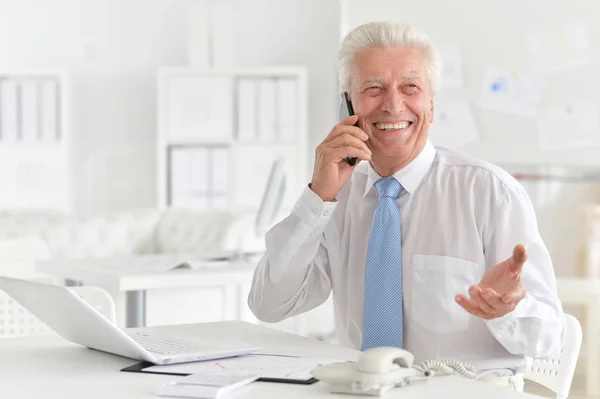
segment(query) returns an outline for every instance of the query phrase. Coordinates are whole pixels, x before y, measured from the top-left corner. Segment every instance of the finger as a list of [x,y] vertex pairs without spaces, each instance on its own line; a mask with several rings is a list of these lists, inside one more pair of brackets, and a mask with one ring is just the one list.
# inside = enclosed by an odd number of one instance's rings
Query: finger
[[522,300],[525,296],[526,292],[522,283],[515,288],[516,289],[510,290],[503,295],[501,299],[503,303],[511,303],[515,305]]
[[495,309],[489,304],[485,300],[482,295],[481,288],[477,286],[471,286],[469,289],[470,298],[471,302],[475,304],[482,311],[491,315],[495,314]]
[[512,257],[509,260],[509,265],[511,272],[516,273],[514,274],[520,275],[524,264],[527,258],[526,250],[523,245],[519,244],[514,248]]
[[352,115],[348,117],[342,120],[341,120],[339,124],[354,126],[358,121],[358,116],[356,115]]
[[354,136],[360,140],[365,142],[368,138],[368,135],[360,128],[352,125],[342,124],[340,123],[335,126],[328,135],[322,143],[327,143],[333,140],[337,137],[344,134],[349,134]]
[[494,318],[487,314],[480,309],[471,301],[464,296],[460,294],[455,297],[456,302],[464,309],[471,314],[480,317],[484,319],[489,319]]
[[353,146],[362,149],[371,155],[371,151],[365,143],[365,142],[349,134],[344,134],[339,136],[325,145],[327,147],[331,147],[333,148],[347,146]]
[[485,301],[496,311],[502,310],[507,305],[501,298],[499,294],[493,289],[489,288],[482,289],[482,296]]
[[355,157],[367,161],[371,159],[371,154],[366,152],[359,148],[352,146],[345,146],[341,147],[338,147],[330,150],[331,161],[337,163],[346,158],[351,157]]

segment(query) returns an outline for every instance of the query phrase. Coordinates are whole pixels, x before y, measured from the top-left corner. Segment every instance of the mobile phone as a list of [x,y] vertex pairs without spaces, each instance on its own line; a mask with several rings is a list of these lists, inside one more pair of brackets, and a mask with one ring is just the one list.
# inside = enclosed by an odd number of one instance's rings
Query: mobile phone
[[[340,108],[340,121],[350,116],[354,115],[354,111],[348,93],[344,92]],[[352,167],[356,164],[357,158],[355,157],[347,157],[346,160]],[[359,126],[358,121],[357,121],[354,126]]]

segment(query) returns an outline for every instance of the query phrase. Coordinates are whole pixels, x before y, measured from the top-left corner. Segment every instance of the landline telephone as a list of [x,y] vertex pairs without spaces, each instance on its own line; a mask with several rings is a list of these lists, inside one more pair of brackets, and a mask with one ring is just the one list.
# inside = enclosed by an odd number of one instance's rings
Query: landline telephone
[[317,367],[312,373],[315,378],[329,384],[331,393],[346,393],[377,396],[382,396],[395,387],[401,387],[415,381],[424,380],[433,377],[436,373],[449,374],[458,374],[466,378],[475,379],[477,374],[475,369],[471,366],[451,359],[425,361],[414,368],[414,356],[409,352],[400,348],[388,347],[378,347],[364,351],[359,357],[357,362],[350,362],[336,363]]

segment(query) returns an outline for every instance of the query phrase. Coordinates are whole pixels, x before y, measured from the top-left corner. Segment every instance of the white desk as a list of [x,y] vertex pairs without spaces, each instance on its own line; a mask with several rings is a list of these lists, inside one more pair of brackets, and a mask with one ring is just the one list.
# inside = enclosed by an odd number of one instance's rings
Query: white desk
[[[119,370],[137,362],[136,361],[84,348],[70,343],[57,336],[0,339],[0,397],[25,399],[34,398],[119,399],[156,398],[154,391],[158,385],[178,377],[171,376],[120,372]],[[353,360],[358,356],[359,352],[310,339],[243,322],[233,321],[152,328],[170,334],[191,337],[204,337],[242,340],[265,348],[265,353],[277,353],[301,356]],[[450,376],[437,378],[392,391],[384,397],[391,399],[397,398],[410,399],[424,398],[499,399],[540,398],[539,396],[517,393],[508,388],[494,386],[481,382],[467,380],[459,377]],[[275,383],[257,382],[239,390],[237,397],[253,399],[276,398],[296,399],[301,398],[332,398],[349,399],[354,396],[329,394],[327,385],[321,382],[307,386]]]
[[151,273],[129,272],[125,270],[113,268],[102,268],[91,265],[84,260],[66,260],[61,262],[41,263],[36,266],[37,270],[57,277],[61,279],[78,281],[85,285],[89,285],[101,287],[113,292],[124,292],[126,300],[126,327],[141,327],[146,326],[146,290],[196,288],[220,286],[238,287],[251,282],[256,263],[237,262],[227,266],[193,269],[179,268],[165,272]]
[[595,280],[584,278],[562,278],[557,278],[557,285],[559,297],[564,305],[583,305],[585,308],[585,319],[583,337],[587,351],[585,358],[586,364],[586,394],[595,396],[600,394],[600,342],[599,338],[600,310],[600,280]]

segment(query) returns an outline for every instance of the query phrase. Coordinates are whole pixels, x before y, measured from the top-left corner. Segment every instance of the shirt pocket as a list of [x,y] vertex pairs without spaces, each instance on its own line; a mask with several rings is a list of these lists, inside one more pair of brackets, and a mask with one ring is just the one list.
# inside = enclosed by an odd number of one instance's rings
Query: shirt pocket
[[413,280],[411,300],[411,319],[419,326],[431,332],[438,334],[454,333],[466,330],[469,326],[470,314],[455,302],[455,296],[460,293],[468,296],[468,288],[472,285],[478,283],[478,264],[469,261],[451,257],[431,255],[415,255],[413,259]]

